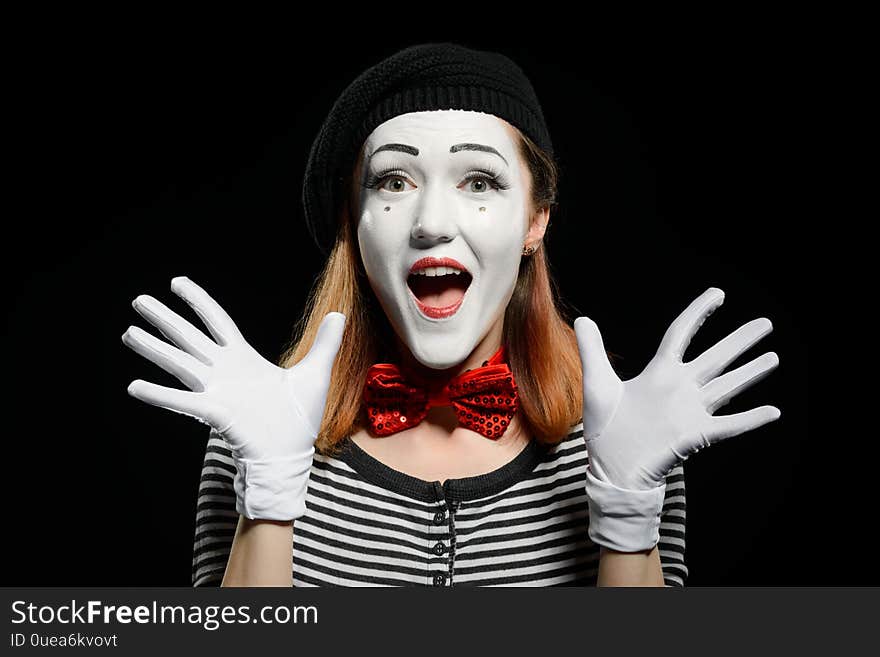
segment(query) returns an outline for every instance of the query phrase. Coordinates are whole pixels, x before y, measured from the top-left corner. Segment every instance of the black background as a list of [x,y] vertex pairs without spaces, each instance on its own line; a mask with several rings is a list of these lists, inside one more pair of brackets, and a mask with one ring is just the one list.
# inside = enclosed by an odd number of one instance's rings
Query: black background
[[150,328],[129,305],[138,294],[149,293],[201,326],[169,288],[171,277],[186,274],[216,296],[257,350],[274,361],[286,341],[322,262],[302,224],[301,177],[311,143],[336,96],[363,69],[412,42],[446,40],[506,53],[526,71],[540,97],[562,168],[559,212],[552,219],[546,244],[563,297],[575,310],[596,320],[624,378],[636,375],[654,353],[668,324],[709,285],[724,289],[727,301],[700,329],[685,357],[689,360],[752,318],[769,317],[775,330],[730,366],[735,367],[769,350],[780,354],[780,368],[719,411],[723,415],[770,403],[782,410],[781,420],[703,451],[686,462],[688,585],[877,584],[877,575],[844,552],[848,545],[826,532],[828,519],[851,520],[817,479],[819,439],[811,430],[808,327],[829,293],[818,281],[812,255],[822,236],[804,228],[803,193],[793,174],[804,154],[801,75],[807,66],[774,31],[604,31],[601,25],[563,37],[551,30],[505,39],[464,29],[415,35],[405,30],[352,29],[348,35],[301,23],[293,33],[225,30],[172,35],[159,30],[84,30],[36,35],[16,66],[14,104],[23,116],[11,127],[17,142],[13,196],[23,201],[7,217],[3,266],[6,433],[7,564],[3,585],[189,586],[197,485],[208,432],[204,425],[131,399],[125,388],[136,377],[179,388],[180,382],[122,346],[120,336],[131,323]]

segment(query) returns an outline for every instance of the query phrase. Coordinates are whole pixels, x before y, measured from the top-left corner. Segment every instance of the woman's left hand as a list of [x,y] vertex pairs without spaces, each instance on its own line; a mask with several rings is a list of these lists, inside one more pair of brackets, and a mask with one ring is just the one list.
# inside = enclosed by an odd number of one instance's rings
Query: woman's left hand
[[780,410],[772,406],[763,406],[744,412],[718,417],[711,415],[735,395],[768,375],[780,363],[777,354],[769,352],[719,377],[726,366],[772,330],[772,323],[764,317],[745,324],[696,358],[685,364],[683,356],[693,336],[705,320],[724,300],[723,290],[711,287],[689,305],[667,330],[655,356],[639,375],[627,381],[620,381],[608,360],[598,328],[588,317],[579,317],[574,323],[583,370],[583,415],[584,433],[589,459],[589,474],[604,484],[603,490],[640,493],[665,487],[665,477],[674,466],[702,448],[761,426],[780,417]]

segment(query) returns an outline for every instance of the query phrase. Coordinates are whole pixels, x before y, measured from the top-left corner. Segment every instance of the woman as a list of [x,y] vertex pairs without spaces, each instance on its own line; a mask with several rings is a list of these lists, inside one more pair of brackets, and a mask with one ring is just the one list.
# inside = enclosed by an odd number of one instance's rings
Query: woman
[[666,332],[656,356],[640,376],[622,383],[607,360],[597,326],[585,316],[571,324],[559,311],[542,242],[555,204],[556,173],[550,136],[532,86],[519,68],[504,56],[447,43],[409,47],[365,71],[338,98],[312,147],[304,181],[305,216],[316,242],[329,256],[293,345],[275,367],[254,351],[218,303],[185,276],[173,279],[171,289],[190,304],[213,335],[214,341],[152,297],[138,296],[133,307],[177,345],[177,349],[132,326],[122,338],[127,345],[180,378],[192,393],[134,381],[128,392],[143,401],[192,416],[212,427],[199,494],[193,583],[232,585],[684,585],[684,459],[706,445],[777,419],[780,411],[768,406],[729,416],[711,416],[729,397],[768,374],[779,361],[772,352],[720,377],[725,366],[772,329],[768,319],[753,320],[687,364],[681,358],[696,329],[723,300],[723,292],[712,287],[692,303]]

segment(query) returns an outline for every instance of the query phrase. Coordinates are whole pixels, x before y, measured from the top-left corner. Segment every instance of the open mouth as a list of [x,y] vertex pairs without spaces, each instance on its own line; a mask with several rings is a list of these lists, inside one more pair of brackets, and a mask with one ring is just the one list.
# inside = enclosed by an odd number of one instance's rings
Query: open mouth
[[407,279],[407,284],[421,312],[430,318],[442,318],[452,316],[461,305],[466,292],[472,281],[472,276],[468,272],[446,267],[429,267],[410,274]]

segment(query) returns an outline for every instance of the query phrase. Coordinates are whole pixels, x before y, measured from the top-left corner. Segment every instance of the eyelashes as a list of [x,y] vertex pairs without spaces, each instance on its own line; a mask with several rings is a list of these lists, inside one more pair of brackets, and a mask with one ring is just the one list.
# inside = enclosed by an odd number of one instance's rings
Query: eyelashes
[[505,190],[511,187],[504,173],[492,167],[484,167],[482,170],[478,169],[468,172],[465,176],[465,181],[468,182],[475,179],[488,179],[495,189],[500,189]]
[[[491,166],[484,166],[470,170],[465,175],[462,182],[469,183],[473,180],[480,179],[487,180],[493,189],[500,190],[505,190],[510,188],[510,183],[505,173]],[[409,176],[401,168],[391,167],[375,172],[370,171],[366,179],[362,184],[363,187],[371,189],[378,189],[386,179],[398,177],[406,179]]]
[[382,183],[386,178],[395,177],[406,178],[406,173],[397,169],[387,169],[379,172],[369,172],[366,180],[362,185],[367,188],[376,189],[381,181]]

